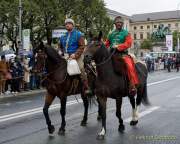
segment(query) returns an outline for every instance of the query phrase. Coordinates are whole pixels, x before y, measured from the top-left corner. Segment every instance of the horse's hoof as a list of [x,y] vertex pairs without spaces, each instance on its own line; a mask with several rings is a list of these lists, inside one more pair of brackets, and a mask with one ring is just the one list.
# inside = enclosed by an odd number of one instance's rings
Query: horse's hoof
[[64,128],[60,128],[58,132],[58,135],[65,135],[65,129]]
[[53,134],[55,130],[55,127],[52,125],[48,127],[49,134]]
[[139,120],[133,121],[133,119],[130,123],[131,126],[133,126],[137,125],[138,121]]
[[102,119],[102,118],[99,114],[97,117],[98,122],[99,121],[103,120]]
[[118,131],[122,133],[124,132],[125,128],[125,126],[123,125],[119,125]]
[[104,140],[105,139],[105,135],[98,135],[97,138],[97,140]]
[[86,126],[87,124],[87,122],[83,120],[82,122],[81,120],[81,126]]

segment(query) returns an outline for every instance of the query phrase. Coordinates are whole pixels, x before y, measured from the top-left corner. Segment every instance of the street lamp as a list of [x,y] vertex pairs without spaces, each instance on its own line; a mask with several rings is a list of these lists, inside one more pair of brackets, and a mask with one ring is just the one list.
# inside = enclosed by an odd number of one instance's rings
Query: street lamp
[[19,0],[19,49],[22,49],[22,2],[23,1]]

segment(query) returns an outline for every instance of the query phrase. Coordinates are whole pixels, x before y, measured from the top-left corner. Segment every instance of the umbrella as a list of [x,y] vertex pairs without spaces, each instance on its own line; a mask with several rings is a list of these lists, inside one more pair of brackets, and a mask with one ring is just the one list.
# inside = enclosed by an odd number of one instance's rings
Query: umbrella
[[11,59],[13,59],[17,56],[14,54],[9,54],[5,55],[6,60],[9,61]]
[[19,55],[24,56],[29,56],[33,55],[32,51],[20,50],[19,51]]
[[14,51],[12,50],[5,50],[0,52],[0,56],[10,54],[14,54]]

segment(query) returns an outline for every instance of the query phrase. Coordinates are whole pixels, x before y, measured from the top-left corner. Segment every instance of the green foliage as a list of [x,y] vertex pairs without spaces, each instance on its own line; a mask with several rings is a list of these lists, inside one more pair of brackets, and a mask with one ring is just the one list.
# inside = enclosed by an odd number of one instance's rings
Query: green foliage
[[[84,33],[87,34],[89,30],[103,31],[104,35],[106,36],[113,26],[113,23],[107,15],[105,5],[103,0],[37,0],[22,0],[23,9],[22,20],[22,29],[31,29],[31,34],[30,36],[32,44],[35,45],[36,41],[42,40],[46,40],[50,45],[52,40],[51,34],[53,29],[58,27],[64,25],[64,21],[66,17],[70,17],[74,19],[76,24],[80,25],[79,29]],[[19,20],[18,8],[19,0],[0,0],[0,24],[3,25],[3,31],[7,30],[3,33],[3,37],[5,37],[9,40],[16,42],[18,34],[18,18]]]
[[141,49],[147,49],[151,50],[153,46],[152,41],[150,39],[146,39],[142,41],[141,45]]
[[176,31],[174,31],[173,34],[173,48],[177,47],[177,42],[178,36],[180,40],[180,32]]

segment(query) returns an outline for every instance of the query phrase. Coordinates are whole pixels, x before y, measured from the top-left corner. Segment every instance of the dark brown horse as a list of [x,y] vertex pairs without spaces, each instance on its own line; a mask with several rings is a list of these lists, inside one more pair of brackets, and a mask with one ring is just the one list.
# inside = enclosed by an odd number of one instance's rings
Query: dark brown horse
[[49,134],[52,134],[55,130],[55,128],[51,122],[48,112],[48,110],[50,106],[55,98],[57,96],[60,100],[61,105],[60,112],[62,119],[61,125],[59,129],[59,134],[63,134],[65,133],[65,129],[66,121],[65,122],[66,106],[67,96],[73,95],[76,94],[81,94],[81,95],[84,105],[85,110],[84,111],[84,116],[82,121],[81,122],[81,126],[85,126],[87,122],[88,108],[88,100],[84,93],[84,89],[79,75],[73,76],[69,76],[67,72],[67,63],[65,59],[58,54],[56,50],[51,47],[47,46],[45,46],[41,43],[39,47],[36,49],[41,49],[44,53],[45,55],[43,60],[41,56],[41,60],[37,61],[37,65],[43,67],[45,66],[45,68],[47,72],[43,81],[43,86],[47,89],[47,93],[45,98],[45,102],[44,106],[43,111],[45,117],[49,132]]
[[132,106],[132,120],[129,125],[136,125],[138,122],[138,107],[143,101],[143,104],[148,105],[149,103],[147,95],[147,76],[148,74],[146,66],[140,62],[136,64],[136,68],[140,82],[139,86],[137,88],[137,96],[136,101],[134,96],[129,96],[128,83],[127,76],[126,75],[122,69],[126,66],[122,64],[115,60],[121,59],[120,58],[119,54],[115,49],[111,52],[107,49],[101,40],[102,36],[102,33],[100,32],[98,37],[91,38],[92,40],[88,45],[88,46],[85,52],[85,63],[86,67],[93,59],[95,61],[96,67],[97,75],[95,83],[95,93],[98,99],[100,105],[100,109],[102,118],[102,128],[98,136],[99,139],[103,139],[105,135],[106,131],[106,106],[107,98],[112,98],[116,100],[116,116],[118,117],[119,121],[119,131],[122,132],[125,130],[125,126],[124,126],[122,117],[121,116],[121,112],[122,98],[126,96],[128,96],[130,100],[130,102]]

